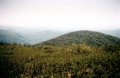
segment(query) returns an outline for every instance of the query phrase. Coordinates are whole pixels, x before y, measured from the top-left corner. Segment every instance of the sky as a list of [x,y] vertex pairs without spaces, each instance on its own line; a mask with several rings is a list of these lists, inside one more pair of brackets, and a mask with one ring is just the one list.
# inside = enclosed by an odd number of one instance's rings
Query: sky
[[21,28],[31,28],[43,30],[47,29],[47,30],[51,29],[56,30],[107,30],[116,29],[120,29],[120,0],[0,0],[0,26],[5,26]]

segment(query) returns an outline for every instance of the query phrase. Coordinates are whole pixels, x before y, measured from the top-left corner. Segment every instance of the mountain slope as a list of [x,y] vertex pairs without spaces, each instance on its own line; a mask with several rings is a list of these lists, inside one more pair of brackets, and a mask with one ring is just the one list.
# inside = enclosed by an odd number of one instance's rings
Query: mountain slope
[[0,29],[0,41],[2,42],[9,43],[13,43],[22,44],[26,43],[26,39],[22,36],[15,32],[10,31],[6,30]]
[[78,43],[76,44],[83,43],[84,43],[88,45],[95,46],[104,46],[106,44],[115,44],[120,45],[120,39],[119,38],[104,34],[98,32],[88,31],[75,31],[77,32],[72,32],[58,37],[44,42],[37,44],[35,45],[47,45],[58,46],[65,45],[69,45],[73,43]]

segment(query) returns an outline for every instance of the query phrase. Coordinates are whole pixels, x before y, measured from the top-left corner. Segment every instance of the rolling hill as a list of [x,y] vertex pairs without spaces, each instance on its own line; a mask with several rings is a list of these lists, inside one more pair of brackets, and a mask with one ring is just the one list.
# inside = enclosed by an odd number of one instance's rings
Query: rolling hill
[[[106,38],[104,37],[107,36],[107,37],[108,39],[113,38],[110,36],[115,36],[115,38],[118,37],[116,38],[120,38],[120,32],[119,28],[118,30],[102,30],[97,32],[96,33],[95,31],[93,36],[90,34],[93,34],[91,30],[91,32],[87,31],[89,32],[83,32],[83,31],[79,33],[78,30],[75,34],[75,32],[67,31],[63,31],[47,30],[42,30],[36,29],[38,30],[33,29],[19,28],[12,28],[8,26],[1,26],[2,29],[0,29],[0,41],[6,42],[9,43],[15,43],[19,44],[23,43],[22,44],[26,43],[31,45],[38,44],[47,45],[51,44],[50,45],[60,46],[58,45],[68,45],[72,43],[87,42],[85,43],[93,45],[95,43],[97,45],[101,45],[102,43],[105,44],[104,42],[111,43],[113,42],[108,40]],[[100,33],[104,36],[100,36],[102,35],[99,36]],[[98,32],[100,32],[99,35]],[[106,33],[104,34],[102,34],[102,33]],[[109,35],[110,38],[108,38]],[[95,39],[92,38],[96,37],[95,38]],[[112,40],[115,41],[115,39]],[[72,32],[70,33],[67,32]],[[117,43],[119,42],[114,42]],[[69,34],[66,34],[67,33]],[[63,35],[64,34],[66,35]],[[106,34],[108,35],[106,35],[105,34]],[[98,38],[97,36],[98,35]]]
[[8,43],[12,43],[23,44],[27,42],[25,38],[17,33],[12,31],[0,29],[0,41],[3,42]]
[[104,46],[106,44],[115,44],[120,45],[120,39],[116,37],[113,37],[113,36],[101,33],[92,31],[83,30],[81,31],[77,31],[69,33],[66,34],[50,40],[37,44],[35,45],[44,45],[42,46],[47,45],[58,46],[65,45],[69,45],[73,43],[79,44],[80,43],[84,43],[88,45],[95,46]]

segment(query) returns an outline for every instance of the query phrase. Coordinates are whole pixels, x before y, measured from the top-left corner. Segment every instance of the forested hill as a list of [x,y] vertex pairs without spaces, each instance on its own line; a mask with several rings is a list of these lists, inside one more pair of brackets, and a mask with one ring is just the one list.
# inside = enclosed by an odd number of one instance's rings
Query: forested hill
[[65,45],[69,45],[73,43],[77,44],[82,43],[84,43],[88,45],[95,46],[103,46],[107,44],[111,44],[120,45],[120,39],[116,37],[114,37],[110,35],[105,34],[93,31],[81,30],[83,31],[77,31],[69,33],[66,34],[50,40],[37,44],[35,45],[47,45],[58,46]]

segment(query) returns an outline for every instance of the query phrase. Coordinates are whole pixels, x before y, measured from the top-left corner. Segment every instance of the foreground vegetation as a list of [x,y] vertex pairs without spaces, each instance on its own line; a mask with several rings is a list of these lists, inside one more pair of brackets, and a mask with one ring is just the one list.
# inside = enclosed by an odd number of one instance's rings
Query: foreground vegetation
[[31,46],[11,44],[2,44],[1,42],[0,49],[0,78],[119,78],[120,76],[120,51],[119,47],[114,47],[113,45],[112,49],[110,44],[110,48],[108,47],[101,47],[89,46],[85,44],[73,44],[59,47],[47,46]]

